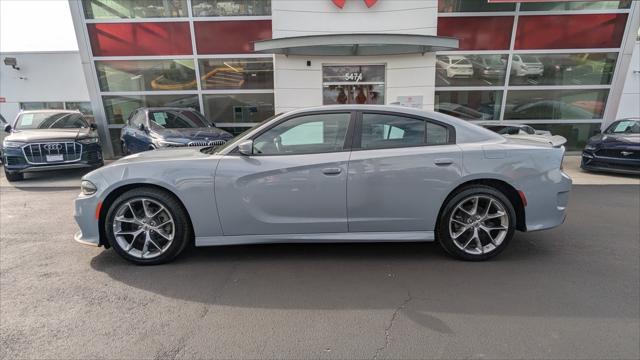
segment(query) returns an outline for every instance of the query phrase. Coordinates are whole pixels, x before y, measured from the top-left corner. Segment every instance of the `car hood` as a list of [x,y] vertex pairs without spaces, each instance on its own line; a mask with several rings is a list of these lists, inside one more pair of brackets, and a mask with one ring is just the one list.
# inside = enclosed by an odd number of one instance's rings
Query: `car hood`
[[157,161],[175,161],[210,157],[211,155],[199,151],[203,148],[195,147],[188,147],[186,148],[165,148],[137,153],[124,157],[112,163],[112,165],[121,165]]
[[10,141],[29,142],[50,141],[73,140],[80,138],[89,137],[91,130],[88,128],[75,128],[71,129],[44,129],[22,130],[18,130],[13,132],[4,139]]
[[204,141],[222,139],[226,140],[232,137],[232,135],[226,131],[217,128],[208,127],[204,128],[196,128],[174,129],[165,129],[158,131],[154,131],[160,136],[166,138],[180,138],[192,140],[206,140]]
[[640,134],[600,134],[591,138],[589,142],[593,144],[599,143],[603,146],[630,145],[640,145]]

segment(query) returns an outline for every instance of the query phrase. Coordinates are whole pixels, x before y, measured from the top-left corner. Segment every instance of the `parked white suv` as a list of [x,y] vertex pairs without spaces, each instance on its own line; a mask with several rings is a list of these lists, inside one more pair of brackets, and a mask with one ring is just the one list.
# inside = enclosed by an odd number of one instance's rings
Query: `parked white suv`
[[464,56],[452,55],[442,55],[437,57],[437,61],[436,65],[438,69],[439,69],[445,73],[447,78],[462,77],[472,77],[474,73],[473,66],[471,62]]
[[513,55],[511,74],[517,76],[521,77],[528,76],[539,76],[543,75],[544,69],[543,65],[537,57],[532,55]]

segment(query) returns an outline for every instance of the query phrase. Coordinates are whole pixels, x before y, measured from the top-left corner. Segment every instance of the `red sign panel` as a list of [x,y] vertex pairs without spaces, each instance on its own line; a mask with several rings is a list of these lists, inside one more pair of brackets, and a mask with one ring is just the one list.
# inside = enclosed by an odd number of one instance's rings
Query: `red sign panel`
[[5,103],[6,102],[6,98],[4,97],[0,97],[0,103]]

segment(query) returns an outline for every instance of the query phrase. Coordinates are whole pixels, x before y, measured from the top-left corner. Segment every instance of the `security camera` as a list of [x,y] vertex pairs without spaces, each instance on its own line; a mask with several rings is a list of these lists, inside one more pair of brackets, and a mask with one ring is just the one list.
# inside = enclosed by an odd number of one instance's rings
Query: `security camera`
[[5,57],[4,60],[4,64],[11,67],[16,70],[20,70],[20,69],[17,65],[17,59],[13,57]]

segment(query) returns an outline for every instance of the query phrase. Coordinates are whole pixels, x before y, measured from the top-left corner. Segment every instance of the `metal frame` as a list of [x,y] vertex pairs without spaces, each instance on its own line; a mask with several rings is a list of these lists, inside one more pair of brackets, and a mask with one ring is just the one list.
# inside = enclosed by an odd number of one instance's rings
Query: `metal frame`
[[[640,5],[637,1],[633,1],[629,9],[571,10],[537,11],[521,11],[521,3],[516,3],[513,11],[491,12],[462,12],[438,13],[438,17],[486,17],[509,16],[514,18],[509,49],[503,50],[472,50],[438,51],[435,55],[462,55],[466,54],[483,55],[508,55],[507,66],[503,85],[489,86],[435,86],[436,93],[440,91],[501,91],[502,95],[500,113],[497,121],[508,123],[557,124],[587,124],[600,123],[602,128],[615,119],[619,101],[619,94],[622,90],[629,64],[623,62],[623,52],[633,29],[637,29],[639,20],[633,18],[640,10]],[[581,15],[583,14],[628,14],[621,46],[617,48],[549,49],[520,50],[514,49],[518,23],[520,16],[553,15]],[[606,85],[509,85],[511,74],[512,59],[514,54],[573,54],[576,53],[617,53],[616,65],[611,83]],[[507,98],[510,91],[527,90],[604,90],[609,90],[603,118],[597,119],[557,119],[520,120],[504,119]]]

